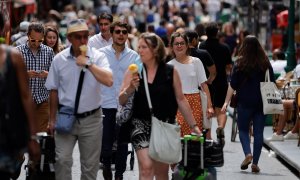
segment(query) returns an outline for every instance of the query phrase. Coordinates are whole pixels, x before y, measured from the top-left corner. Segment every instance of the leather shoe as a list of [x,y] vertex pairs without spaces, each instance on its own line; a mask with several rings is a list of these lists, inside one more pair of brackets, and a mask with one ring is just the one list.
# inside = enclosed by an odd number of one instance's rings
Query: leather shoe
[[260,169],[257,165],[253,164],[251,166],[252,169],[252,173],[259,173],[260,171]]
[[249,164],[251,163],[252,159],[252,155],[250,154],[248,154],[244,160],[241,165],[241,169],[244,170],[246,170],[247,169]]

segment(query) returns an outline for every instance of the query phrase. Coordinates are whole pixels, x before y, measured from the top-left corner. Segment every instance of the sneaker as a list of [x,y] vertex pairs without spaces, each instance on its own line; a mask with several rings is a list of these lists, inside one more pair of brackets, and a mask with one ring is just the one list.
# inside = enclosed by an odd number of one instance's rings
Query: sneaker
[[252,161],[252,155],[250,154],[248,154],[245,158],[241,165],[241,169],[244,170],[245,170],[249,167],[248,166]]
[[283,135],[282,134],[280,135],[275,134],[277,133],[273,133],[271,137],[266,139],[269,141],[283,141],[284,139]]
[[284,139],[298,139],[299,138],[298,133],[292,133],[290,130],[284,137]]

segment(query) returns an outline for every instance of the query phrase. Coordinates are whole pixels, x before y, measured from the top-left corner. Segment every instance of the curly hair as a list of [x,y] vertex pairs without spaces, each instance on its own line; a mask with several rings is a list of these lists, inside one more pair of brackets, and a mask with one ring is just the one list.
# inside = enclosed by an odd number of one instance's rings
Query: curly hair
[[151,33],[145,32],[140,35],[139,39],[144,39],[148,47],[153,51],[156,62],[159,64],[162,62],[165,62],[166,56],[165,46],[163,42],[160,37],[155,34],[156,33]]
[[264,72],[269,68],[270,64],[269,60],[264,50],[256,37],[252,35],[248,35],[244,40],[242,43],[240,48],[238,52],[237,65],[239,71],[245,72],[248,76],[254,69],[259,69]]

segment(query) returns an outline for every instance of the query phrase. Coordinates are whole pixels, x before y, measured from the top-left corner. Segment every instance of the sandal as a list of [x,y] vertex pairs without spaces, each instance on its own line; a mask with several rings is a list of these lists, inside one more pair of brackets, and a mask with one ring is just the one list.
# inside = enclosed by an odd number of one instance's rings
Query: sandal
[[247,169],[249,164],[251,163],[252,159],[252,155],[250,154],[248,154],[244,160],[241,165],[241,169],[244,170],[246,170]]

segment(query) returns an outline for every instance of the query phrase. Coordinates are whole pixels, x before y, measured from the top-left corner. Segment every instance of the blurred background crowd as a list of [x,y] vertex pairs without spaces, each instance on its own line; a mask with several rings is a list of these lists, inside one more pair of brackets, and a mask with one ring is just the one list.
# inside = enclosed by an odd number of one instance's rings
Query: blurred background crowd
[[[114,20],[126,20],[131,27],[131,34],[129,38],[131,40],[132,48],[135,49],[136,39],[139,34],[146,31],[154,32],[161,37],[166,37],[166,46],[168,37],[171,33],[180,28],[187,29],[195,29],[201,38],[201,40],[205,40],[205,36],[204,27],[206,23],[213,21],[219,23],[220,29],[219,38],[229,46],[234,58],[235,50],[245,33],[253,34],[257,36],[265,49],[269,52],[270,56],[272,51],[277,48],[286,51],[288,44],[288,12],[289,2],[281,0],[173,0],[169,1],[165,0],[59,0],[55,1],[49,0],[15,0],[13,1],[0,1],[0,7],[2,12],[6,12],[7,24],[9,21],[8,30],[10,33],[2,36],[10,37],[5,40],[7,44],[18,45],[16,42],[21,37],[26,35],[25,31],[29,21],[39,21],[43,22],[45,26],[53,26],[57,28],[59,33],[59,37],[61,44],[67,45],[66,38],[66,27],[68,22],[73,19],[79,18],[86,19],[88,23],[90,32],[90,36],[99,33],[100,29],[97,20],[97,16],[104,12],[114,15]],[[300,39],[299,28],[299,2],[296,1],[295,24],[295,46],[298,52]],[[299,59],[299,54],[296,58]]]

